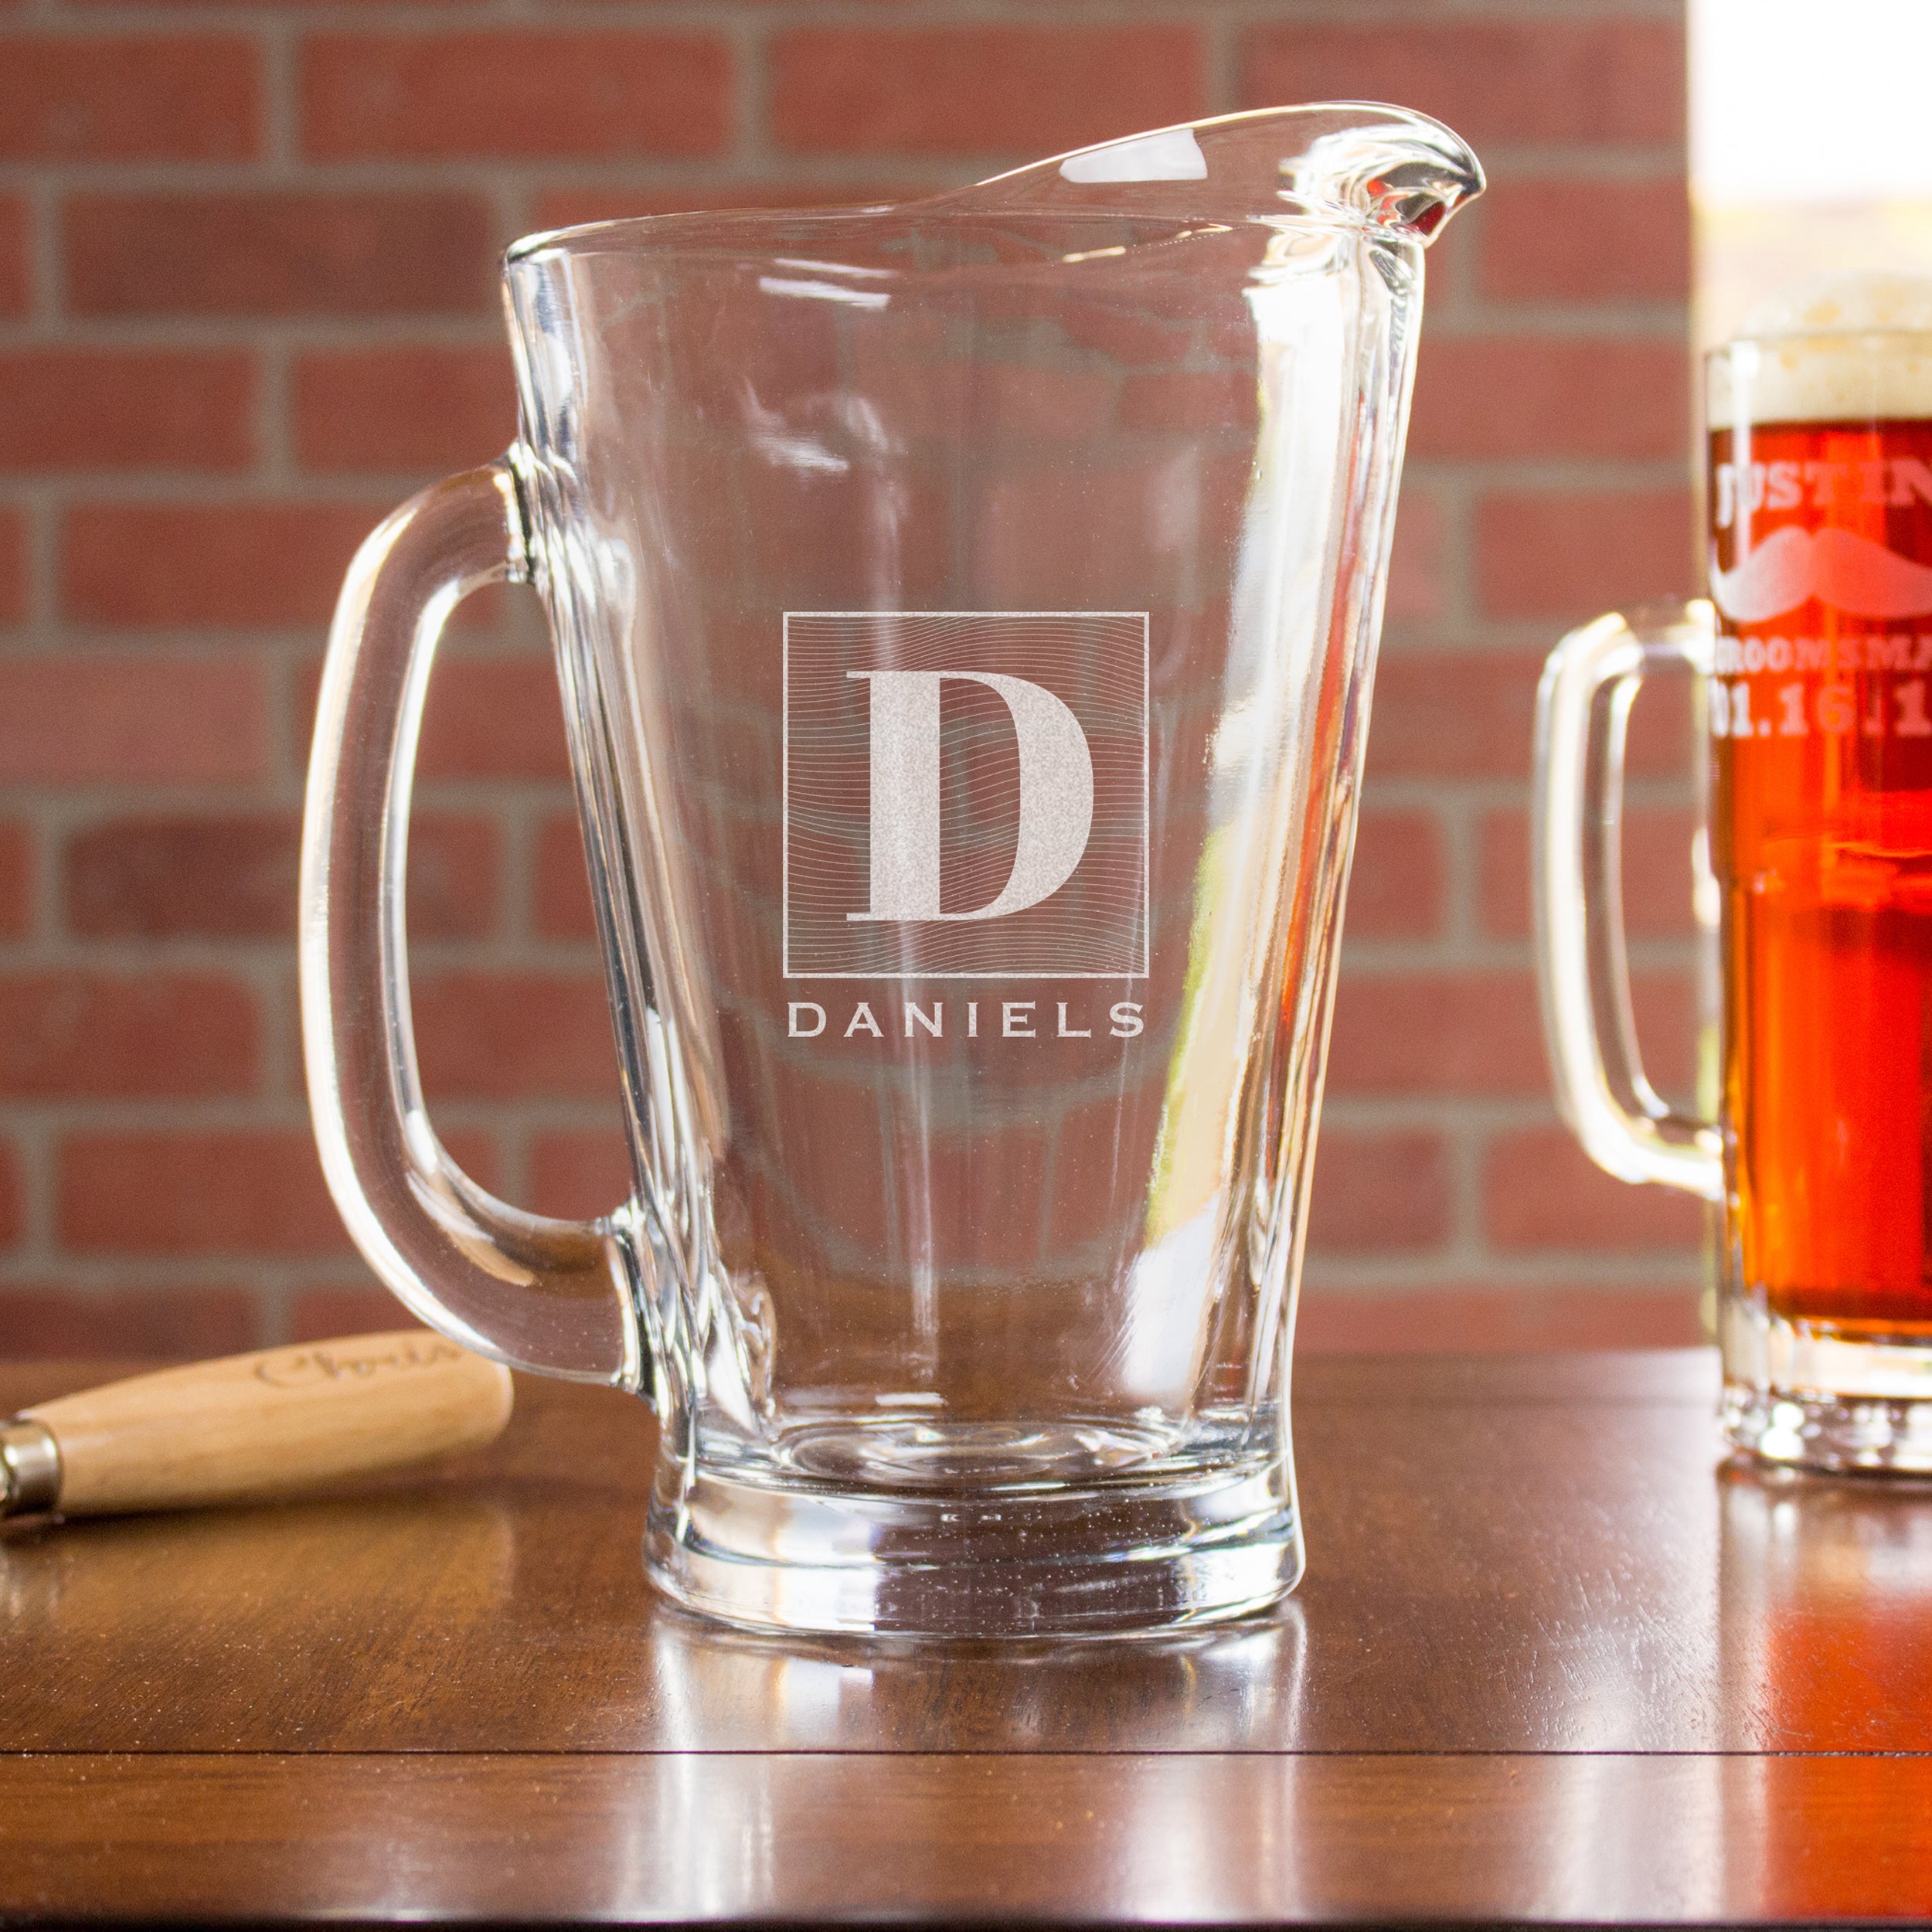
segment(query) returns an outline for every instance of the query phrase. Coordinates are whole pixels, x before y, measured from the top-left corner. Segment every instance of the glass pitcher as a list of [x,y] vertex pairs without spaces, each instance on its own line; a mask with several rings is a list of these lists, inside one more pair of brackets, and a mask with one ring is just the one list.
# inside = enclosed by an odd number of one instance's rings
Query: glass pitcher
[[[503,461],[433,487],[393,515],[352,566],[331,638],[307,800],[301,951],[308,1080],[325,1171],[350,1230],[375,1270],[426,1322],[512,1365],[645,1393],[662,1420],[646,1557],[656,1581],[687,1605],[749,1625],[836,1631],[997,1634],[1147,1628],[1240,1614],[1291,1588],[1303,1562],[1289,1448],[1287,1354],[1427,239],[1482,176],[1453,134],[1400,109],[1347,104],[1244,114],[1105,145],[905,207],[641,219],[530,237],[509,251],[505,275],[522,431]],[[410,1036],[401,908],[413,753],[437,634],[464,594],[505,577],[535,583],[552,621],[623,1078],[635,1192],[594,1224],[539,1219],[495,1201],[451,1162],[426,1118]]]

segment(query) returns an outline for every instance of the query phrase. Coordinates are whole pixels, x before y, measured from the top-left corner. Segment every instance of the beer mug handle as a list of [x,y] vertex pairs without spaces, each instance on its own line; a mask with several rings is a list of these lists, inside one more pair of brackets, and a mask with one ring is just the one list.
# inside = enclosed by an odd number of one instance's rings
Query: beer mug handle
[[464,1174],[441,1147],[424,1111],[410,1015],[403,915],[406,841],[416,748],[433,655],[445,621],[457,601],[484,584],[526,576],[524,525],[511,465],[502,461],[435,484],[397,510],[364,543],[349,570],[335,613],[321,688],[306,798],[301,879],[300,954],[304,1043],[311,1110],[327,1184],[357,1246],[381,1279],[422,1320],[463,1345],[519,1368],[637,1389],[642,1378],[639,1328],[626,1247],[613,1219],[583,1223],[531,1215],[497,1201]]
[[1641,1068],[1631,995],[1622,903],[1621,835],[1625,744],[1630,708],[1646,675],[1672,666],[1705,678],[1712,669],[1715,619],[1709,604],[1702,601],[1650,611],[1605,616],[1566,635],[1548,658],[1537,696],[1532,842],[1536,966],[1542,1018],[1560,1111],[1592,1160],[1627,1182],[1658,1182],[1718,1202],[1724,1196],[1720,1137],[1713,1124],[1672,1113],[1658,1095]]

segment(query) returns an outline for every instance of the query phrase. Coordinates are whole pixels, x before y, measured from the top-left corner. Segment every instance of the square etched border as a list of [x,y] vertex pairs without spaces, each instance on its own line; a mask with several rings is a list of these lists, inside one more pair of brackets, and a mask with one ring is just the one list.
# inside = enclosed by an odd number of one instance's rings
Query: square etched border
[[[1100,980],[1145,980],[1151,977],[1151,624],[1147,611],[968,611],[801,610],[781,613],[781,979],[788,980],[910,981],[970,979]],[[845,619],[884,618],[903,615],[945,618],[1009,617],[1015,619],[1115,618],[1138,619],[1142,638],[1141,798],[1142,810],[1142,894],[1140,940],[1141,964],[1138,970],[1106,972],[1011,971],[898,973],[794,971],[789,953],[790,794],[790,722],[789,687],[790,625],[794,617]]]

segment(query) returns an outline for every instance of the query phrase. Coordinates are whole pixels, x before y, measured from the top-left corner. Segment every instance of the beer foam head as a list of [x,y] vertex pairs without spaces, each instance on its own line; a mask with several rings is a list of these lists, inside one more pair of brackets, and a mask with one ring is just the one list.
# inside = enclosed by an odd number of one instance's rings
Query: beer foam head
[[1748,314],[1741,338],[1715,353],[1709,365],[1706,412],[1711,428],[1731,427],[1741,415],[1756,423],[1932,418],[1932,276],[1867,271],[1824,275],[1800,282],[1760,301]]

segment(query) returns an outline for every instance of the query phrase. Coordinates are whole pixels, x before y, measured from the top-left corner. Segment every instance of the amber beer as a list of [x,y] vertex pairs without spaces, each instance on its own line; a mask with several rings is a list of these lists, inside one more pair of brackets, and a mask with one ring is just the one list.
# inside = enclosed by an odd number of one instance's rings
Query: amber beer
[[[1862,274],[1806,285],[1760,304],[1741,335],[1708,357],[1709,601],[1610,614],[1569,633],[1550,654],[1539,688],[1533,827],[1539,994],[1558,1107],[1592,1159],[1619,1179],[1679,1188],[1722,1208],[1725,1250],[1716,1294],[1726,1436],[1738,1450],[1782,1464],[1932,1475],[1932,278]],[[1624,726],[1638,688],[1655,672],[1699,675],[1711,723],[1709,850],[1722,910],[1723,1090],[1714,1119],[1672,1111],[1644,1077],[1631,1012],[1619,879]]]
[[[1723,904],[1725,1117],[1733,1278],[1770,1316],[1872,1339],[1932,1335],[1932,415],[1832,414],[1857,400],[1812,355],[1813,367],[1756,371],[1754,420],[1741,406],[1709,436],[1712,583],[1720,624],[1709,696],[1713,745],[1713,855]],[[1927,345],[1907,337],[1900,358]]]

